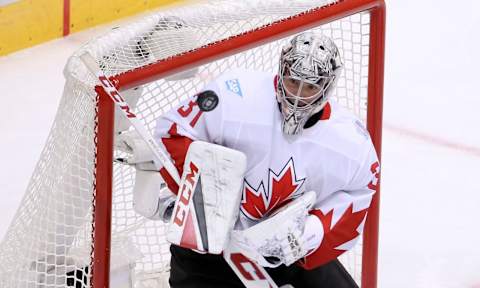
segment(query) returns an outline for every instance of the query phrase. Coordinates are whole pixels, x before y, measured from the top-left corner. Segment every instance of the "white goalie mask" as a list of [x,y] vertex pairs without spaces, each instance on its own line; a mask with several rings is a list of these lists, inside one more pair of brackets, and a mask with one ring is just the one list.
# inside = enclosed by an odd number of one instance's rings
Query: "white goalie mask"
[[283,120],[282,126],[284,134],[289,135],[297,135],[301,133],[306,122],[312,115],[321,111],[327,102],[330,95],[334,89],[341,72],[343,66],[340,57],[338,48],[330,38],[313,32],[305,32],[292,38],[289,44],[283,47],[280,58],[277,91],[277,101],[279,102]]

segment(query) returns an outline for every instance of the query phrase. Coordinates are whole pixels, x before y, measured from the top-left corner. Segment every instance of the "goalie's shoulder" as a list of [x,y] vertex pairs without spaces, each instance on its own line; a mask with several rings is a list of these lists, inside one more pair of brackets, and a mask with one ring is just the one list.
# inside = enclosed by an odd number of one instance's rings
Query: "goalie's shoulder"
[[332,110],[332,122],[331,129],[339,136],[347,139],[354,144],[360,144],[370,140],[370,136],[363,121],[358,117],[351,111],[345,108],[336,102],[331,102]]
[[362,162],[364,157],[373,147],[368,130],[365,127],[365,123],[350,111],[334,101],[330,101],[331,111],[330,118],[322,124],[322,131],[311,138],[316,144],[322,146],[327,149],[332,153],[335,153],[352,160]]

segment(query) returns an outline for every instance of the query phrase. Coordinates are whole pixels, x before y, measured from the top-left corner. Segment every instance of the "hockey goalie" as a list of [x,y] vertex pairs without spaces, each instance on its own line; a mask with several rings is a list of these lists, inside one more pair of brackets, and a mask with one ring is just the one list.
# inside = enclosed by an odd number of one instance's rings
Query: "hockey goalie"
[[[173,288],[207,287],[245,287],[238,275],[251,279],[269,277],[278,285],[292,285],[296,287],[359,287],[336,258],[351,249],[360,238],[371,201],[378,185],[379,163],[369,135],[359,119],[330,99],[342,70],[342,61],[338,48],[330,38],[310,31],[294,36],[281,52],[277,75],[258,71],[230,70],[217,77],[201,91],[158,119],[154,138],[168,154],[182,178],[179,185],[166,170],[152,165],[144,147],[134,134],[121,134],[117,140],[134,154],[128,163],[136,165],[135,209],[149,219],[160,219],[169,223],[168,239],[171,244],[171,267],[169,283]],[[268,275],[263,275],[256,267],[264,268]]]

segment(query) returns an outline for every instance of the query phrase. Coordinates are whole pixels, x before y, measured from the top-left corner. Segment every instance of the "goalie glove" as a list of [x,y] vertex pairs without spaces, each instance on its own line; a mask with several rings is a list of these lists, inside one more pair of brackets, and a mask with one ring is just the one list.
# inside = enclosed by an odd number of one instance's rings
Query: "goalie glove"
[[146,218],[153,220],[161,220],[165,222],[169,222],[173,209],[176,197],[166,186],[158,171],[147,171],[136,169],[135,180],[133,191],[133,206],[135,211]]
[[153,161],[154,157],[146,142],[140,137],[136,131],[132,130],[133,131],[126,131],[118,134],[115,139],[115,147],[120,150],[128,154],[126,157],[121,158],[117,158],[116,161],[121,163],[130,165],[134,165],[137,170],[154,171],[159,171],[161,167],[156,167]]
[[308,216],[308,212],[316,201],[316,193],[311,191],[304,194],[283,207],[274,214],[261,222],[253,226],[241,231],[237,230],[232,231],[231,241],[235,241],[235,245],[239,246],[245,256],[262,266],[267,267],[277,267],[282,264],[290,265],[302,258],[319,246],[323,235],[323,227],[319,219],[315,216]]
[[123,158],[117,158],[116,161],[125,164],[135,166],[135,182],[133,190],[133,206],[135,211],[146,218],[153,220],[162,220],[167,223],[170,219],[176,197],[166,186],[164,181],[159,172],[159,168],[154,165],[152,153],[143,139],[139,137],[136,131],[126,131],[116,136],[115,143],[116,148],[128,154]]

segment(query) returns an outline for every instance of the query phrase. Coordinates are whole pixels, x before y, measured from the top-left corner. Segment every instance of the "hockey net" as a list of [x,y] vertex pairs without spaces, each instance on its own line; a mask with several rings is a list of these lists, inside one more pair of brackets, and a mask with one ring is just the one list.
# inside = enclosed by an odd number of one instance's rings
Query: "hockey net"
[[[112,165],[112,157],[107,157],[109,146],[113,151],[113,159],[126,156],[114,147],[113,131],[105,133],[104,127],[116,131],[131,129],[119,116],[115,116],[115,130],[102,112],[102,100],[95,90],[97,83],[79,59],[79,55],[87,51],[95,58],[106,75],[111,77],[139,117],[151,132],[155,127],[155,119],[187,97],[192,96],[214,77],[231,67],[276,72],[280,49],[294,33],[313,28],[333,38],[341,52],[345,68],[333,98],[365,120],[374,142],[380,153],[384,10],[383,1],[365,0],[306,0],[300,1],[278,0],[250,0],[245,1],[212,1],[183,6],[153,14],[138,21],[113,30],[87,44],[71,57],[64,71],[66,82],[63,95],[52,129],[21,204],[0,247],[0,287],[98,287],[106,285],[109,271],[112,287],[168,287],[169,254],[164,235],[165,225],[160,221],[151,221],[135,213],[132,205],[136,171],[131,167],[114,161],[112,173],[102,171]],[[365,287],[375,287],[376,232],[377,226],[376,199],[365,228],[366,240],[360,242],[355,249],[342,256],[341,260],[358,283]],[[108,254],[109,250],[110,264],[105,270],[95,270],[101,265],[108,265]],[[106,195],[110,181],[105,177],[112,177],[111,195]],[[114,280],[132,285],[114,284]]]

